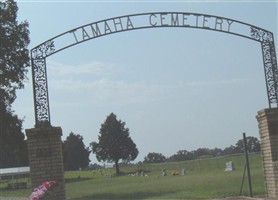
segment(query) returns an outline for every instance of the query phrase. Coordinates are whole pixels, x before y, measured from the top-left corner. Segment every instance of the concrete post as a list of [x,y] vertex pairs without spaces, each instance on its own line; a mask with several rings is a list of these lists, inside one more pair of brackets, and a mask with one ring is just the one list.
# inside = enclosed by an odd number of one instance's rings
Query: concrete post
[[63,161],[62,152],[62,144],[61,140],[62,130],[60,127],[43,127],[45,128],[40,128],[26,129],[27,140],[30,171],[31,180],[33,188],[39,185],[45,181],[58,181],[60,182],[57,187],[47,195],[45,199],[50,200],[65,200],[64,173]]
[[263,162],[264,175],[265,181],[265,185],[268,198],[278,199],[278,108],[271,108],[269,109],[265,109],[258,112],[257,119],[259,124],[259,128],[261,141],[261,150]]

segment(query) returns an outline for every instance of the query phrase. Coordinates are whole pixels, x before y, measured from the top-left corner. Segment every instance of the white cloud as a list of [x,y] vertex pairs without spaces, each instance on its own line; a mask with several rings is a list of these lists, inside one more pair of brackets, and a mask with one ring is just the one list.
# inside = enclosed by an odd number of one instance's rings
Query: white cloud
[[81,80],[66,79],[64,80],[55,80],[51,81],[50,87],[61,92],[58,93],[69,93],[74,94],[80,96],[84,98],[84,94],[86,94],[86,99],[90,100],[92,99],[97,100],[101,102],[106,101],[110,101],[112,98],[114,104],[121,104],[151,101],[161,98],[167,86],[163,85],[159,85],[154,83],[149,83],[144,81],[136,82],[131,83],[123,81],[115,81],[106,79],[102,79],[90,82],[86,82]]
[[[50,73],[54,73],[49,77],[53,78],[49,82],[50,90],[55,90],[60,97],[64,96],[74,98],[74,105],[77,102],[84,103],[91,102],[93,99],[94,102],[114,104],[120,105],[149,102],[154,102],[164,100],[169,100],[188,95],[193,90],[208,87],[214,87],[219,86],[223,87],[238,86],[253,80],[239,79],[215,80],[195,80],[197,81],[175,80],[172,82],[163,82],[155,80],[150,81],[146,80],[135,81],[125,80],[118,80],[117,73],[120,67],[116,67],[112,64],[108,64],[100,62],[93,62],[80,64],[76,66],[67,66],[63,64],[52,62],[50,62],[49,67]],[[94,78],[86,79],[85,75],[96,75]],[[109,73],[113,75],[110,77],[105,75],[109,74]]]
[[75,66],[73,65],[66,65],[64,64],[51,61],[50,60],[47,64],[48,73],[52,75],[66,76],[69,75],[94,75],[109,74],[113,70],[114,66],[113,64],[106,63],[95,61],[94,61],[87,63],[82,63]]
[[93,81],[88,81],[69,79],[65,79],[61,80],[51,80],[50,87],[57,91],[61,96],[67,96],[76,99],[81,99],[72,101],[83,103],[87,103],[92,101],[100,103],[98,104],[106,103],[120,105],[134,104],[139,103],[154,102],[164,100],[168,100],[178,98],[183,98],[182,96],[190,94],[193,90],[197,88],[221,86],[226,87],[239,85],[244,84],[247,80],[240,80],[206,81],[191,81],[193,82],[180,81],[173,83],[159,83],[144,81],[131,82],[106,79],[101,79]]
[[185,87],[183,86],[192,87],[200,87],[217,86],[227,86],[240,85],[251,81],[253,80],[247,79],[229,79],[225,80],[201,80],[186,82],[188,81],[179,81],[178,85],[180,86],[178,87]]

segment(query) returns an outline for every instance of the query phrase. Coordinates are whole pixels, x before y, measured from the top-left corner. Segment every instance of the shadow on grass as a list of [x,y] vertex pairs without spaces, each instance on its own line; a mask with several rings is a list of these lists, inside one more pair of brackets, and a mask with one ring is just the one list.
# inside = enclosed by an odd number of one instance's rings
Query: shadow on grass
[[176,192],[170,192],[168,191],[164,193],[162,192],[145,192],[139,191],[141,192],[135,192],[131,194],[127,194],[121,193],[118,194],[114,193],[108,193],[94,194],[87,196],[71,199],[74,200],[90,200],[94,199],[103,200],[120,199],[136,199],[136,200],[140,199],[155,198],[153,197],[158,198],[161,196],[168,195]]

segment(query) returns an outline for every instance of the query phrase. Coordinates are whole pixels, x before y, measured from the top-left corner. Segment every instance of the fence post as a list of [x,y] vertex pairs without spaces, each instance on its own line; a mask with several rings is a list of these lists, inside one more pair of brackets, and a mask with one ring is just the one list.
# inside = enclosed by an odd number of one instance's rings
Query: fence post
[[252,189],[252,185],[250,172],[249,159],[248,152],[247,141],[245,133],[243,133],[244,149],[245,155],[245,159],[247,172],[248,180],[249,192],[249,196],[252,197],[253,197]]

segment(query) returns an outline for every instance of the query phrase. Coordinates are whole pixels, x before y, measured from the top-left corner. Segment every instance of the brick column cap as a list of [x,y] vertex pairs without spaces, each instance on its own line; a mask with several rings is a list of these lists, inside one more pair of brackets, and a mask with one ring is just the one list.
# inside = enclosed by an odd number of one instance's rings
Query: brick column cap
[[259,120],[259,118],[267,116],[278,116],[278,108],[265,108],[267,109],[263,109],[259,111],[258,111],[257,120]]
[[60,127],[45,127],[41,128],[36,128],[26,129],[26,133],[27,137],[46,135],[57,135],[62,136],[62,128]]

